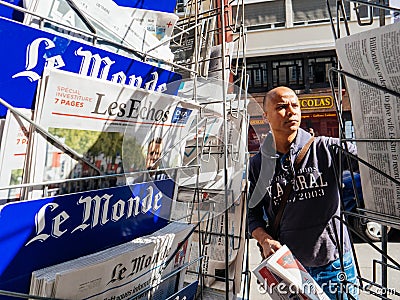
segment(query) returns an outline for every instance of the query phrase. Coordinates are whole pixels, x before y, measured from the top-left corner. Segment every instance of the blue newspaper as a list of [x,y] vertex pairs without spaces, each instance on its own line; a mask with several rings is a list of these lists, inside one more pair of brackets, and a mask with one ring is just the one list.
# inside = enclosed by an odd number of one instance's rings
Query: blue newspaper
[[[28,293],[30,284],[31,273],[35,270],[93,253],[131,240],[152,233],[166,225],[170,216],[171,206],[171,198],[174,192],[175,184],[171,179],[149,182],[125,186],[91,191],[34,200],[9,203],[0,207],[0,250],[2,254],[0,258],[0,290]],[[0,299],[7,299],[1,295]]]
[[165,12],[174,12],[176,5],[177,1],[175,0],[165,0],[161,1],[151,0],[112,0],[116,3],[121,6],[131,7],[145,9],[149,10],[153,10]]
[[[0,17],[0,55],[1,59],[0,86],[0,97],[15,107],[32,109],[34,102],[37,86],[45,66],[102,79],[143,88],[147,87],[153,90],[175,95],[180,85],[181,76],[173,72],[133,59],[64,37],[32,28],[16,22]],[[7,111],[5,107],[0,104],[0,117],[4,117]]]

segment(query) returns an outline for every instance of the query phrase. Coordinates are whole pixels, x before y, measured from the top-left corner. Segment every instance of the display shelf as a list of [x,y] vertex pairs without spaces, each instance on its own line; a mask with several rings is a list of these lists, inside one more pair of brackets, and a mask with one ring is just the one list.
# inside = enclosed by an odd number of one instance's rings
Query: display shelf
[[[231,2],[215,0],[195,1],[190,0],[179,6],[185,10],[171,37],[163,40],[157,45],[145,51],[124,45],[99,33],[93,21],[84,14],[72,0],[64,0],[62,4],[70,7],[87,28],[78,28],[1,0],[0,5],[39,19],[39,28],[44,29],[48,25],[81,35],[86,40],[83,44],[98,47],[111,46],[122,51],[124,56],[185,77],[176,93],[188,106],[180,113],[197,109],[197,116],[192,119],[193,125],[187,135],[173,142],[173,149],[183,149],[183,156],[187,156],[182,165],[161,167],[156,171],[165,173],[169,178],[158,181],[135,183],[137,177],[152,176],[154,172],[143,170],[128,172],[120,164],[112,167],[115,172],[105,171],[88,157],[81,154],[37,122],[25,116],[13,105],[4,100],[0,102],[8,110],[29,123],[31,134],[39,134],[62,155],[78,160],[86,169],[86,176],[70,174],[70,178],[15,184],[1,187],[0,190],[22,190],[20,197],[2,207],[3,219],[9,204],[27,203],[28,206],[41,201],[44,205],[40,213],[46,214],[58,209],[65,209],[53,221],[53,229],[43,228],[45,220],[48,227],[51,219],[45,218],[32,208],[31,213],[37,217],[36,228],[27,230],[34,232],[43,239],[54,238],[79,227],[77,232],[86,230],[86,225],[99,231],[96,237],[102,242],[100,236],[104,234],[104,243],[110,234],[113,240],[67,257],[58,256],[62,251],[57,251],[58,244],[51,248],[51,265],[115,246],[133,238],[139,238],[147,233],[175,222],[197,225],[185,239],[195,240],[197,251],[187,263],[163,276],[160,281],[137,293],[130,293],[128,299],[139,298],[150,292],[157,296],[156,290],[179,273],[181,277],[189,278],[184,285],[198,283],[197,298],[205,298],[207,293],[218,294],[227,300],[239,293],[243,273],[247,274],[245,278],[249,281],[248,268],[242,263],[245,259],[245,191],[244,180],[247,133],[247,102],[245,67],[240,67],[243,73],[234,84],[231,79],[240,66],[231,64],[234,51],[244,56],[245,42],[242,15],[232,16]],[[47,297],[30,295],[26,289],[28,273],[14,275],[26,278],[23,287],[13,284],[10,291],[1,288],[8,285],[5,279],[0,285],[0,298],[51,299]],[[168,198],[167,204],[170,214],[158,213],[142,222],[141,218],[127,223],[118,223],[125,213],[147,214],[143,210],[156,210],[158,197]],[[175,61],[166,60],[149,53],[159,50],[168,43],[175,49]],[[153,198],[141,198],[142,207],[137,206],[130,211],[123,210],[125,200],[129,203],[149,190],[154,191]],[[81,212],[68,206],[90,198],[98,205],[90,210],[90,204]],[[74,229],[61,227],[84,212],[83,223]],[[164,269],[183,248],[176,248],[167,263],[157,268]],[[16,250],[19,260],[24,261],[26,251],[22,248]],[[74,245],[92,243],[87,239],[71,241]],[[114,235],[113,230],[120,225],[123,230],[122,236]],[[170,217],[178,208],[187,212],[176,217]],[[46,266],[44,262],[32,266],[32,270]],[[181,61],[177,59],[184,48],[186,57]],[[168,154],[164,154],[159,161],[168,162]],[[184,140],[193,136],[193,144]],[[31,200],[31,192],[35,191],[35,200]],[[213,126],[218,126],[213,139]],[[122,83],[122,79],[112,79],[116,83]],[[110,197],[121,198],[115,203]],[[87,219],[92,212],[92,223]],[[56,34],[54,41],[62,40]],[[176,122],[183,123],[181,115]],[[156,93],[155,86],[149,93]],[[36,243],[35,237],[28,243]],[[80,40],[74,37],[71,43]],[[189,86],[188,91],[181,87]],[[104,205],[110,205],[108,211]]]

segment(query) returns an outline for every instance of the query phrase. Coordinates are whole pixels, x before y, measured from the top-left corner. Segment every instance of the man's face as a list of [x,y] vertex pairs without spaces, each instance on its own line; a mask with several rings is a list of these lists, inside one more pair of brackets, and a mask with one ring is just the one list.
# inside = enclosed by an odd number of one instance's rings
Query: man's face
[[159,162],[156,163],[156,161],[160,158],[162,150],[162,144],[153,142],[149,144],[148,151],[146,159],[146,168],[149,170],[154,170],[158,168],[158,166]]
[[265,105],[264,110],[264,114],[268,121],[272,131],[276,134],[290,134],[294,132],[299,128],[301,120],[301,112],[299,100],[294,92],[288,89],[284,89],[278,91],[274,97],[269,99]]

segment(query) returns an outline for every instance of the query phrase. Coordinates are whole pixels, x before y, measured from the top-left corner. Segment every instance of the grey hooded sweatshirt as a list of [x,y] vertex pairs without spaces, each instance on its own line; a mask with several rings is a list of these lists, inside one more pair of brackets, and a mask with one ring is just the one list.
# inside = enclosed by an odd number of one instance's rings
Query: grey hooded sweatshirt
[[[334,171],[333,163],[339,163],[338,148],[332,147],[332,152],[336,157],[334,162],[329,145],[340,145],[340,139],[328,137],[316,137],[309,150],[302,161],[296,172],[293,167],[296,156],[312,135],[300,128],[290,147],[289,156],[291,163],[283,162],[282,158],[287,158],[287,155],[276,153],[271,133],[267,136],[259,152],[250,159],[249,170],[250,193],[249,197],[248,226],[250,234],[258,227],[265,227],[268,219],[272,225],[285,185],[292,183],[294,187],[285,207],[280,224],[278,241],[287,245],[303,265],[309,267],[324,266],[340,257],[334,232],[335,227],[340,238],[340,221],[332,217],[340,215],[340,199],[338,186]],[[344,253],[350,250],[349,236],[344,226]],[[356,154],[356,147],[348,142],[349,153]]]

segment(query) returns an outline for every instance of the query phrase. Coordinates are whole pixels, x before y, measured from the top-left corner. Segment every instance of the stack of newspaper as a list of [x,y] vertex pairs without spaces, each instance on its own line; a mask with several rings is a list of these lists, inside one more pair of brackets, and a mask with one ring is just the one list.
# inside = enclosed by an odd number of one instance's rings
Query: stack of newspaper
[[309,299],[314,300],[329,300],[329,298],[318,284],[295,257],[287,246],[283,245],[278,251],[261,262],[262,263],[252,271],[256,277],[263,285],[265,289],[272,299],[283,300],[294,299],[297,294],[299,299],[305,300]]
[[[35,271],[32,273],[30,290],[30,294],[33,295],[63,299],[101,299],[130,298],[142,292],[150,298],[152,288],[145,292],[145,288],[156,287],[160,282],[162,277],[179,268],[189,260],[189,254],[190,234],[194,226],[182,223],[172,223],[149,236],[145,236],[117,246],[93,254]],[[176,277],[171,283],[170,295],[165,295],[165,299],[175,292],[175,287],[182,288],[183,278]],[[183,271],[177,273],[183,276]],[[175,253],[177,248],[179,252]]]

